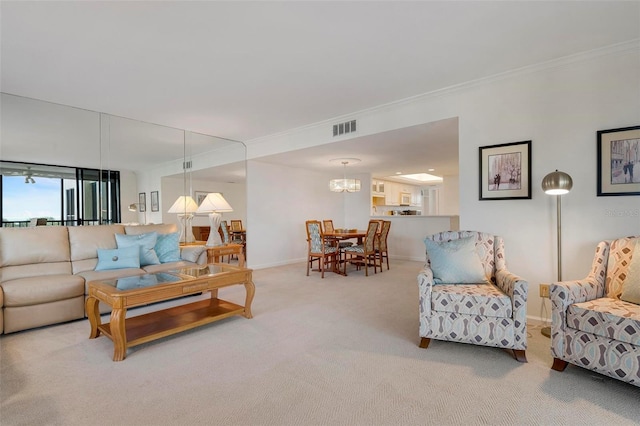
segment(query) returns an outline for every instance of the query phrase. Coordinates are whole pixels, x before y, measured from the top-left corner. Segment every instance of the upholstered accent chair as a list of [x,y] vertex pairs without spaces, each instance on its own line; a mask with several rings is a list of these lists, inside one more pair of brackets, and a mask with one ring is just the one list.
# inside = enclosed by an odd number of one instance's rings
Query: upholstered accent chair
[[337,264],[339,260],[339,250],[337,246],[327,245],[322,230],[321,222],[316,220],[310,220],[306,222],[306,227],[308,247],[307,269],[306,273],[309,277],[309,271],[312,266],[314,261],[318,261],[319,265],[320,274],[323,279],[326,266],[331,265],[336,271],[338,267]]
[[447,231],[425,237],[426,253],[426,265],[418,275],[419,295],[420,347],[427,348],[432,339],[466,343],[510,349],[518,361],[526,362],[527,335],[526,314],[528,283],[507,270],[503,238],[485,233],[472,231]]
[[365,276],[368,276],[368,267],[373,264],[374,270],[374,274],[377,273],[377,267],[379,266],[382,272],[382,266],[376,254],[376,247],[378,239],[378,235],[377,232],[379,224],[377,220],[371,220],[368,225],[368,228],[365,236],[361,244],[346,247],[342,250],[345,256],[343,273],[346,275],[346,271],[347,263],[356,264],[358,268],[364,264],[365,270]]
[[635,299],[628,296],[628,290],[634,288],[640,292],[640,236],[616,239],[611,241],[602,241],[597,245],[590,273],[585,279],[550,284],[550,294],[552,309],[551,351],[554,358],[552,369],[562,372],[569,363],[603,374],[640,387],[640,301],[637,294]]

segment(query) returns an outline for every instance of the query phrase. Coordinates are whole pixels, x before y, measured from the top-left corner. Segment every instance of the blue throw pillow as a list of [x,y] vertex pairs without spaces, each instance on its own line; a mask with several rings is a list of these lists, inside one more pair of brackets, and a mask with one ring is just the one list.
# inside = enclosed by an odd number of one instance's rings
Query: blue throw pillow
[[470,237],[444,242],[437,242],[427,238],[424,242],[426,246],[426,250],[430,260],[435,282],[445,284],[454,284],[485,283],[487,281],[482,263],[475,249],[475,237]]
[[128,248],[108,249],[97,249],[98,259],[98,263],[95,269],[96,271],[129,268],[140,268],[140,262],[139,258],[140,252],[137,247],[126,247]]
[[154,249],[158,258],[161,263],[176,262],[180,260],[180,252],[179,241],[180,235],[179,231],[174,233],[164,234],[158,234],[156,243]]
[[117,244],[118,248],[122,248],[134,246],[139,247],[140,259],[140,266],[160,264],[160,262],[154,250],[158,234],[154,231],[149,233],[135,235],[115,234]]

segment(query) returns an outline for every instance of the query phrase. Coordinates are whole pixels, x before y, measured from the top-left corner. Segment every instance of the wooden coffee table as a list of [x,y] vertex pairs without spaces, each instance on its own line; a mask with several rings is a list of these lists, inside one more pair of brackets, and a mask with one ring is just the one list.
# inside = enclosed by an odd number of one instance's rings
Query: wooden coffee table
[[[86,301],[86,311],[91,326],[90,339],[98,338],[101,332],[114,342],[113,362],[124,360],[128,348],[236,315],[252,318],[251,305],[256,290],[252,279],[252,270],[225,264],[210,264],[205,266],[179,269],[169,271],[110,280],[89,282],[89,295]],[[165,301],[188,295],[207,291],[211,292],[211,298],[188,304],[152,312],[138,316],[126,318],[127,308]],[[245,305],[241,306],[218,298],[218,289],[235,285],[244,285],[246,292]],[[102,325],[99,310],[99,302],[107,303],[112,309],[110,322]]]

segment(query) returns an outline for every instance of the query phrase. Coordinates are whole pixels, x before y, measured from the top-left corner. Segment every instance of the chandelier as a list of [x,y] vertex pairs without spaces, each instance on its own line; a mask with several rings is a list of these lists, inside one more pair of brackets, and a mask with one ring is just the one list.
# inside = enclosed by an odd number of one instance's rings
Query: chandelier
[[331,179],[329,183],[329,189],[333,192],[356,192],[360,191],[361,187],[361,183],[359,179],[346,179],[346,165],[350,163],[359,162],[359,159],[339,159],[331,161],[339,161],[343,166],[344,171],[343,178]]

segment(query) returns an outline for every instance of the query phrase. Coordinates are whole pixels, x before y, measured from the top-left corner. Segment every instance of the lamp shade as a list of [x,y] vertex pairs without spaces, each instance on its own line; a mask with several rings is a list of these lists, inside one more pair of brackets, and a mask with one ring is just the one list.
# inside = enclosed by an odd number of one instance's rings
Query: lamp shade
[[233,208],[229,204],[224,198],[221,193],[209,193],[197,209],[196,213],[226,212],[232,212]]
[[546,194],[555,195],[560,195],[568,193],[572,188],[573,182],[571,176],[566,173],[557,170],[548,174],[543,178],[541,186],[543,190]]
[[170,208],[167,213],[175,213],[179,214],[194,213],[198,207],[196,203],[191,196],[179,196],[178,198]]
[[356,192],[360,191],[361,187],[361,183],[359,179],[350,179],[342,178],[340,179],[331,179],[329,183],[329,189],[333,192]]

